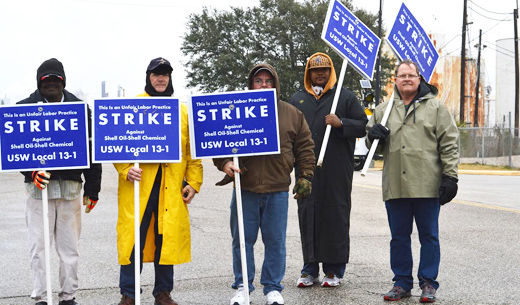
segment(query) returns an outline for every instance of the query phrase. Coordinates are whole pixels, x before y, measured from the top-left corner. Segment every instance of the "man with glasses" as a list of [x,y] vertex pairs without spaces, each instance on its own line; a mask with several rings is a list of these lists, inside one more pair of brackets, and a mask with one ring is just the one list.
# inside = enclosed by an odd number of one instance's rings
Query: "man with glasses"
[[[249,289],[250,293],[254,289],[253,282],[255,272],[254,257],[254,246],[260,228],[265,251],[260,282],[264,287],[263,292],[266,297],[266,305],[281,305],[285,303],[281,293],[283,287],[281,283],[285,273],[286,259],[286,249],[285,245],[288,211],[288,192],[291,181],[290,175],[296,165],[299,170],[293,191],[297,198],[304,198],[310,195],[311,189],[311,183],[315,161],[313,150],[314,146],[309,128],[302,113],[291,105],[279,99],[280,85],[277,74],[273,67],[267,64],[261,64],[254,67],[249,74],[248,87],[253,90],[275,88],[277,95],[277,104],[279,128],[280,154],[244,157],[239,160],[240,169],[236,167],[231,158],[214,159],[215,166],[226,174],[225,178],[216,185],[222,185],[226,182],[230,182],[236,171],[241,173],[242,202],[243,208],[245,243]],[[231,202],[230,224],[232,237],[232,246],[234,281],[231,287],[238,290],[230,301],[230,305],[245,305],[241,262],[236,200],[234,191]]]
[[386,127],[379,123],[389,102],[379,104],[367,126],[369,142],[379,138],[384,158],[384,163],[382,180],[383,192],[392,239],[390,243],[390,261],[393,274],[394,287],[383,296],[385,301],[395,301],[410,296],[413,285],[411,240],[412,226],[415,219],[421,245],[418,273],[419,285],[422,291],[419,301],[423,303],[435,302],[435,294],[440,284],[436,281],[440,262],[440,251],[438,229],[438,222],[440,207],[454,198],[457,192],[458,132],[456,125],[446,107],[436,98],[438,91],[436,87],[427,83],[420,75],[418,65],[408,59],[398,65],[396,72],[395,97]]

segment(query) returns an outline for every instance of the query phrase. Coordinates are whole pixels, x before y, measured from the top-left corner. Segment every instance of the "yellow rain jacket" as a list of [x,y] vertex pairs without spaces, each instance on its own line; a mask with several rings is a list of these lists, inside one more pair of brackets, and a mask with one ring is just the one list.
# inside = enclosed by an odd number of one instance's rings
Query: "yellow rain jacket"
[[[187,111],[187,107],[181,104],[181,135],[182,163],[142,163],[138,166],[143,170],[140,185],[140,220],[142,218],[160,165],[162,170],[162,176],[159,199],[158,216],[158,233],[163,235],[163,240],[160,259],[159,263],[165,265],[173,265],[191,262],[191,239],[188,206],[183,202],[181,192],[183,179],[199,193],[202,182],[203,172],[201,160],[191,159]],[[126,179],[129,170],[134,164],[119,163],[114,165],[119,174],[118,185],[118,211],[117,234],[118,262],[122,265],[130,265],[130,258],[134,245],[134,184]],[[148,230],[142,258],[142,262],[153,262],[155,249],[154,232],[154,214]],[[150,96],[145,93],[139,96]]]

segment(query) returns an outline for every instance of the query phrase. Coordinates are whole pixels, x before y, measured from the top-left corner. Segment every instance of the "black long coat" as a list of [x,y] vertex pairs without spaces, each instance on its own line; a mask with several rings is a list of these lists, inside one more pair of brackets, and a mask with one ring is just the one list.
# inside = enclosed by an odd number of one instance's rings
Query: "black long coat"
[[[298,211],[304,262],[348,263],[349,257],[349,228],[351,204],[351,196],[355,142],[356,138],[365,136],[365,126],[368,121],[363,109],[355,95],[349,90],[342,88],[338,102],[336,113],[343,123],[343,127],[337,128],[332,127],[322,167],[315,169],[312,185],[312,192],[310,198],[303,200],[298,200]],[[318,100],[314,96],[303,90],[293,95],[289,102],[303,112],[311,131],[315,146],[314,152],[317,160],[321,148],[326,128],[325,117],[330,113],[336,89],[335,87],[328,91]]]

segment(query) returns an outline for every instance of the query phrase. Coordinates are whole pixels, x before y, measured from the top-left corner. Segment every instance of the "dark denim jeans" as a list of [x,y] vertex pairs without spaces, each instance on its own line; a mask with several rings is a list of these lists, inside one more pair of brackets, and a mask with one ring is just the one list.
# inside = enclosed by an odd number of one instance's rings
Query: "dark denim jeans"
[[[273,290],[282,291],[283,287],[281,283],[285,273],[286,261],[286,236],[288,205],[288,192],[255,193],[246,191],[242,191],[242,200],[244,224],[245,242],[249,289],[251,291],[255,290],[252,284],[255,274],[254,253],[254,247],[258,234],[260,228],[265,250],[260,282],[264,286],[263,293],[266,294]],[[235,191],[233,191],[231,206],[230,224],[232,237],[233,267],[235,280],[231,287],[236,288],[243,283],[241,264],[239,234]]]
[[438,221],[440,206],[438,198],[404,198],[390,200],[386,202],[387,214],[392,237],[390,244],[390,258],[391,268],[394,274],[393,282],[395,286],[400,286],[407,291],[413,289],[413,278],[412,274],[413,262],[411,246],[411,235],[413,228],[413,221],[415,220],[421,245],[420,252],[420,261],[418,271],[419,284],[421,287],[428,282],[436,289],[440,286],[436,280],[438,273],[440,261],[440,253]]
[[[154,296],[163,291],[170,292],[173,290],[173,275],[174,277],[173,265],[161,265],[159,264],[161,252],[163,235],[158,234],[158,220],[157,222],[159,193],[161,180],[161,169],[160,166],[141,222],[140,229],[140,237],[141,255],[140,270],[142,271],[143,266],[142,259],[142,255],[145,243],[147,231],[151,221],[152,215],[155,215],[154,219],[155,247],[154,263],[155,277],[155,283],[153,291]],[[121,265],[120,272],[120,281],[119,285],[121,294],[125,295],[132,298],[135,298],[135,290],[134,255],[135,247],[130,259],[131,264],[127,265]]]

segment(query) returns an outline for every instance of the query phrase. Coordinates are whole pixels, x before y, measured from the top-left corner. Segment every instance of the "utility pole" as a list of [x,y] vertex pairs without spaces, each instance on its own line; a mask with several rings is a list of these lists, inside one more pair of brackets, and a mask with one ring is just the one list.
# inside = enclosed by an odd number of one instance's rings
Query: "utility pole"
[[[376,64],[376,84],[375,101],[375,105],[376,107],[379,103],[381,95],[381,63],[380,59],[381,55],[381,46],[378,51],[377,59]],[[382,4],[383,0],[380,0],[379,14],[378,21],[378,37],[381,38],[382,34]]]
[[477,62],[477,73],[476,86],[476,90],[474,112],[474,127],[478,127],[478,111],[479,95],[479,91],[480,69],[480,65],[481,51],[482,47],[481,42],[482,31],[480,28],[479,33],[478,53]]
[[466,38],[467,16],[467,0],[464,0],[463,16],[462,35],[461,59],[461,70],[460,97],[459,116],[459,120],[462,125],[464,122],[464,115],[465,93],[465,77],[466,73],[465,69],[466,55]]
[[514,125],[515,131],[515,137],[518,137],[519,121],[519,61],[518,38],[518,30],[517,26],[518,12],[518,8],[514,10],[514,38],[515,60],[515,114],[515,121]]

